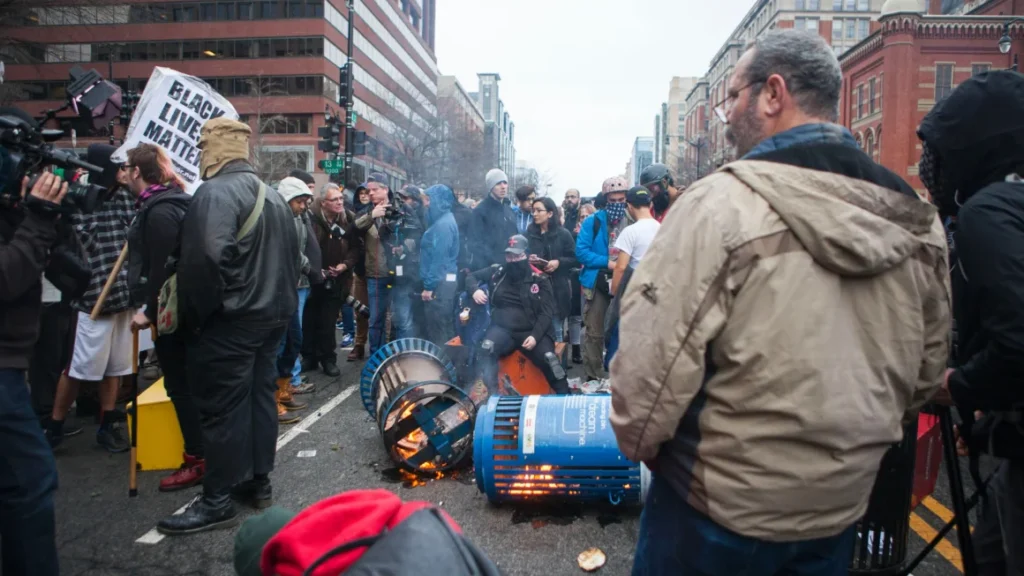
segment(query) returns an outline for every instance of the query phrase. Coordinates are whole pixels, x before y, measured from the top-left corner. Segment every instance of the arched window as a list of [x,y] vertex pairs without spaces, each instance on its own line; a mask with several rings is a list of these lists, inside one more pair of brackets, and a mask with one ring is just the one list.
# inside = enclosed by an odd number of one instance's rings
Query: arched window
[[875,150],[876,162],[878,157],[880,157],[881,153],[882,143],[882,131],[880,126],[876,134],[875,143]]
[[866,136],[865,141],[865,146],[864,150],[867,155],[873,160],[875,151],[875,145],[874,136],[873,132],[869,129]]
[[864,145],[863,136],[859,133],[858,132],[855,136],[856,142],[859,149],[863,151],[864,149]]

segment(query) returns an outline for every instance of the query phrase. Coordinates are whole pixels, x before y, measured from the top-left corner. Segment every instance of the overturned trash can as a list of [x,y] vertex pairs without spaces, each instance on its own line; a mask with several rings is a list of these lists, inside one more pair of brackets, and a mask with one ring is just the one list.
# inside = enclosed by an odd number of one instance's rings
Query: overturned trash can
[[511,502],[608,502],[615,505],[642,505],[651,476],[646,467],[629,461],[619,450],[609,420],[611,397],[606,395],[532,396],[522,397],[492,397],[478,412],[475,429],[474,461],[477,487],[492,503]]
[[907,561],[910,514],[914,485],[915,460],[918,420],[914,419],[911,425],[904,428],[903,440],[889,449],[884,456],[873,487],[866,513],[856,524],[853,555],[849,568],[849,574],[879,576],[901,575]]
[[416,472],[435,472],[449,470],[469,463],[473,442],[473,424],[476,413],[475,405],[456,383],[453,366],[440,348],[428,341],[417,339],[402,339],[387,344],[371,357],[363,371],[360,388],[367,409],[377,422],[385,448],[393,462]]

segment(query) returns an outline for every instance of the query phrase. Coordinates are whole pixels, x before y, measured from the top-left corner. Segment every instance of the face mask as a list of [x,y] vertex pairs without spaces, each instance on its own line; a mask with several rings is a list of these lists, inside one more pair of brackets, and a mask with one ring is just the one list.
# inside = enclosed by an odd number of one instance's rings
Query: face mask
[[626,203],[607,203],[606,209],[609,219],[612,223],[616,223],[620,221],[625,217],[626,211]]
[[509,276],[516,279],[520,279],[526,276],[529,272],[529,263],[527,259],[514,262],[510,262],[506,264]]
[[932,201],[939,209],[940,214],[944,216],[951,216],[957,214],[959,206],[956,195],[956,190],[949,186],[941,171],[941,159],[936,150],[926,142],[922,147],[922,153],[919,165],[919,177],[923,184],[930,194]]

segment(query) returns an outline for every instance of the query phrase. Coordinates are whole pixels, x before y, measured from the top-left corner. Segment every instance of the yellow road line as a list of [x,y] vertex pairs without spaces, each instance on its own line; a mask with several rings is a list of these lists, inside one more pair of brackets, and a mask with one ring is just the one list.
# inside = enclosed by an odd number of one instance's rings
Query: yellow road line
[[[943,538],[934,549],[948,561],[962,574],[963,570],[960,551],[949,541]],[[931,542],[939,533],[917,514],[912,512],[910,516],[910,528],[926,542]]]
[[923,499],[922,504],[935,515],[941,519],[943,523],[948,523],[953,519],[954,515],[950,510],[931,496],[928,496]]

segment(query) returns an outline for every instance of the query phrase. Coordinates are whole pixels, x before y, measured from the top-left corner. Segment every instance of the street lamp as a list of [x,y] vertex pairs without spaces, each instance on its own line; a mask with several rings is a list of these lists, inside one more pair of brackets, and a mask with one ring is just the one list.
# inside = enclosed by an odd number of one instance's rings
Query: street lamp
[[[998,45],[1000,52],[1004,54],[1008,54],[1012,48],[1012,39],[1010,36],[1010,26],[1018,22],[1024,22],[1024,18],[1018,17],[1004,23],[1001,37],[999,38]],[[1015,71],[1017,70],[1017,60],[1015,56],[1011,69]]]

